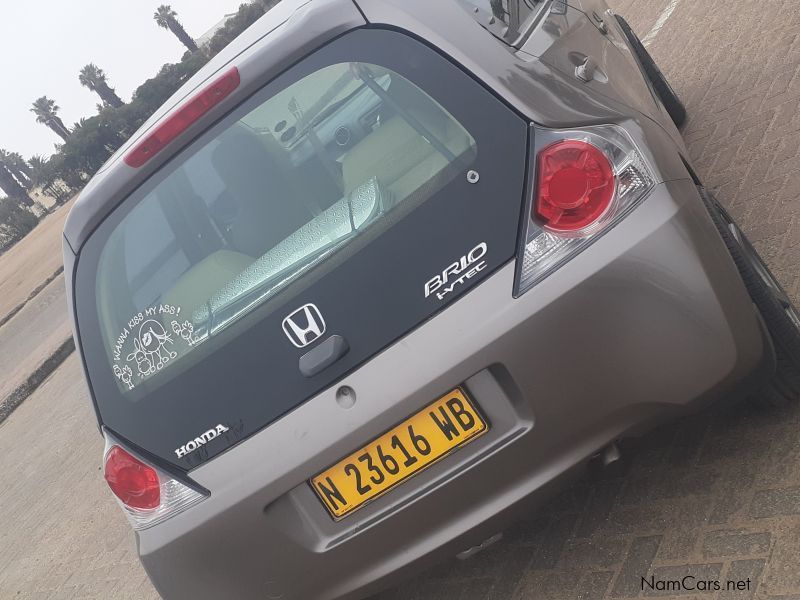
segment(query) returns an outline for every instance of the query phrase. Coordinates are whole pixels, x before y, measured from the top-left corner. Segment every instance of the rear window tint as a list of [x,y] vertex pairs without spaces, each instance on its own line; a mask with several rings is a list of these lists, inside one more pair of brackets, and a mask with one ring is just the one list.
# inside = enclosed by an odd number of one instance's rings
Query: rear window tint
[[[115,436],[180,470],[192,469],[266,427],[342,379],[481,284],[515,256],[528,162],[529,123],[440,52],[402,33],[379,28],[360,28],[336,38],[269,80],[257,70],[272,60],[268,44],[241,65],[243,87],[259,88],[164,163],[106,216],[80,248],[74,274],[74,306],[80,347],[99,421]],[[303,371],[303,359],[335,336],[347,341],[348,351],[315,375]],[[228,430],[191,452],[180,451],[187,441],[222,424]],[[386,386],[403,385],[386,373]],[[103,202],[92,195],[84,202]]]
[[95,283],[97,316],[109,363],[120,391],[126,395],[159,372],[160,383],[199,346],[311,270],[325,270],[327,263],[362,237],[374,237],[429,198],[473,162],[479,149],[466,128],[425,92],[395,72],[369,63],[339,63],[317,70],[268,98],[217,134],[168,164],[156,185],[150,187],[113,229],[99,254]]

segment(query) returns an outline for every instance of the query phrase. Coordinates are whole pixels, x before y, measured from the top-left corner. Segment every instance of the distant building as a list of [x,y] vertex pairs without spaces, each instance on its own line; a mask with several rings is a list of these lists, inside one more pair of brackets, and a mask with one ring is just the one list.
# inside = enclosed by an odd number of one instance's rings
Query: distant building
[[47,187],[37,186],[31,188],[28,192],[29,197],[34,201],[35,205],[32,211],[40,217],[44,212],[48,212],[57,206],[67,201],[73,194],[62,180],[58,180]]
[[49,209],[58,203],[52,192],[49,192],[41,187],[37,186],[29,190],[29,197],[37,203],[43,206],[44,208]]

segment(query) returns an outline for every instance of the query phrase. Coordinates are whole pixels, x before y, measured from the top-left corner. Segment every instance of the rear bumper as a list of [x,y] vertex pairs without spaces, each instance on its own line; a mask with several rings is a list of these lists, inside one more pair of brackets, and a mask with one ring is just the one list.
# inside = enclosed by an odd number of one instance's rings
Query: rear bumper
[[[149,576],[165,598],[360,598],[412,570],[480,543],[545,495],[551,485],[607,443],[732,391],[773,357],[757,315],[733,263],[711,223],[691,180],[661,183],[641,206],[589,249],[517,300],[512,299],[514,264],[508,264],[466,296],[342,380],[357,392],[355,406],[343,410],[335,400],[336,386],[316,396],[279,421],[191,473],[193,478],[212,492],[208,499],[168,521],[138,534],[139,552]],[[491,431],[340,522],[333,522],[306,483],[308,479],[461,383],[491,422]]]

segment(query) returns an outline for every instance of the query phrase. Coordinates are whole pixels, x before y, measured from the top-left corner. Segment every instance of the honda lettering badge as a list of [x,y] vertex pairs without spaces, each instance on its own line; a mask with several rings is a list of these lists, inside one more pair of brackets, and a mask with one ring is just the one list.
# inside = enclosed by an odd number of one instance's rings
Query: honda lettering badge
[[318,308],[313,304],[306,304],[293,312],[284,319],[282,324],[284,332],[291,342],[298,348],[302,348],[310,344],[320,338],[324,333],[326,329],[326,324]]

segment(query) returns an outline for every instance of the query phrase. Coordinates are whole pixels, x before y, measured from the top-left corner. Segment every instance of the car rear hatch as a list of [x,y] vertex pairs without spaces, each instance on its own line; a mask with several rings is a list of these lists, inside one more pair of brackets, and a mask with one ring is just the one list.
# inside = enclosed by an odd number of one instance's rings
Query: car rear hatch
[[525,184],[529,127],[525,120],[447,58],[420,42],[395,31],[362,28],[339,38],[298,63],[241,103],[158,170],[98,226],[80,251],[75,276],[75,311],[83,355],[101,422],[114,434],[162,464],[187,471],[264,427],[341,378],[466,293],[515,255]]

